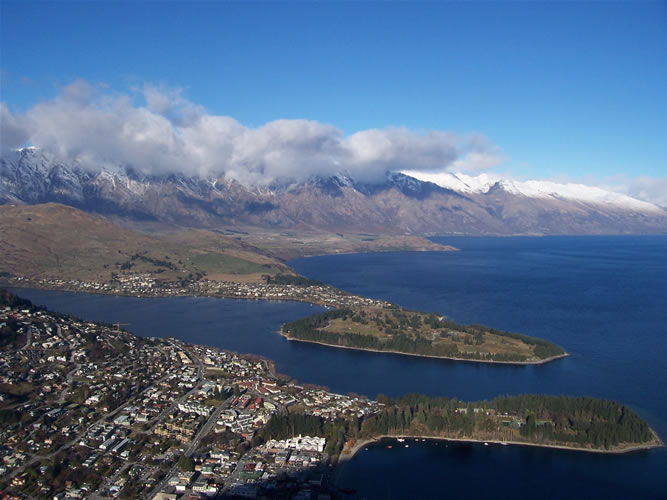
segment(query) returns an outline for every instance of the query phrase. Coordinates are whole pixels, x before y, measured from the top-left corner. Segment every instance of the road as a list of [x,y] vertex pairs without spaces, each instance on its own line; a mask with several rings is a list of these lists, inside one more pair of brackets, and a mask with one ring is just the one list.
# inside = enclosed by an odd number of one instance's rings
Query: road
[[20,351],[26,350],[30,347],[32,339],[32,325],[28,330],[26,344],[21,348],[17,350]]
[[58,405],[62,405],[69,391],[72,379],[74,375],[83,365],[79,363],[76,363],[74,368],[68,372],[65,382],[65,389],[63,389],[58,400]]
[[[191,359],[196,360],[198,364],[197,375],[197,382],[192,390],[170,404],[168,408],[163,411],[156,421],[155,424],[173,411],[180,403],[184,401],[192,394],[200,388],[203,383],[203,374],[204,366],[201,360],[190,351],[183,349]],[[194,452],[202,437],[206,435],[216,421],[225,405],[224,403],[211,414],[200,430],[195,436],[193,440],[185,452],[186,456],[190,456]],[[164,477],[153,489],[146,498],[153,498],[157,493],[165,488],[169,479],[174,473],[179,466],[175,463],[169,470]],[[207,428],[209,430],[204,432]]]

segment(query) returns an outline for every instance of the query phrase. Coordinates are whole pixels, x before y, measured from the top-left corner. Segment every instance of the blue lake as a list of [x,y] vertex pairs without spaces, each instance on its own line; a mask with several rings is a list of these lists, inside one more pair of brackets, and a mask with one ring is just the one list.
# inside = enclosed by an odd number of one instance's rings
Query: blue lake
[[[521,367],[446,361],[338,349],[286,341],[276,333],[282,323],[322,309],[299,303],[190,298],[137,299],[17,289],[22,296],[53,309],[93,320],[130,323],[127,329],[144,336],[174,336],[188,341],[263,355],[276,361],[278,371],[304,382],[329,386],[333,391],[396,395],[413,392],[469,399],[489,398],[502,393],[544,393],[586,395],[614,399],[633,406],[665,440],[667,433],[667,307],[667,236],[648,236],[642,237],[458,238],[442,238],[435,240],[461,248],[462,252],[360,254],[305,258],[289,263],[300,273],[361,295],[386,299],[406,307],[442,313],[461,323],[475,322],[550,339],[565,348],[572,356],[546,365]],[[661,449],[618,457],[519,447],[436,446],[426,442],[397,454],[381,446],[371,447],[348,462],[341,471],[344,483],[368,497],[384,498],[388,476],[396,478],[393,498],[441,496],[446,481],[431,466],[450,470],[472,489],[450,491],[465,496],[529,494],[540,490],[516,485],[517,477],[525,477],[526,485],[559,483],[549,490],[554,498],[564,490],[590,498],[610,498],[629,491],[637,497],[667,498],[667,452]],[[403,484],[410,484],[416,494],[408,496]],[[461,467],[463,452],[471,467]]]
[[[409,378],[421,391],[470,399],[490,397],[496,394],[525,392],[586,395],[615,399],[634,407],[665,440],[667,427],[667,236],[645,236],[641,237],[437,238],[433,240],[461,248],[461,253],[394,253],[379,255],[346,255],[300,259],[290,264],[300,273],[356,293],[385,299],[410,308],[440,312],[461,323],[479,323],[550,339],[565,348],[572,356],[540,367],[513,367],[439,363],[432,371],[428,367],[396,366],[404,371],[383,376],[390,379]],[[603,456],[565,451],[494,446],[433,444],[428,442],[404,450],[375,445],[355,456],[341,468],[342,483],[369,498],[385,498],[523,496],[591,498],[667,498],[667,451],[663,449],[620,456]]]

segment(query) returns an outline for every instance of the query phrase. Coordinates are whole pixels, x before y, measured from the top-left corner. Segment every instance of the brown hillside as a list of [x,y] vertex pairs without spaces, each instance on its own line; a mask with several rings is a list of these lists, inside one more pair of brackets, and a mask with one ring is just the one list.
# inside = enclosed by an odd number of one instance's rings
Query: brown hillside
[[235,278],[241,281],[257,281],[263,275],[290,272],[282,263],[257,251],[250,246],[219,234],[200,230],[189,230],[156,237],[125,229],[102,218],[91,215],[74,208],[54,203],[28,206],[0,205],[0,272],[32,277],[47,278],[108,280],[113,272],[120,273],[124,264],[127,272],[152,272],[165,279],[174,279],[200,275],[214,279]]

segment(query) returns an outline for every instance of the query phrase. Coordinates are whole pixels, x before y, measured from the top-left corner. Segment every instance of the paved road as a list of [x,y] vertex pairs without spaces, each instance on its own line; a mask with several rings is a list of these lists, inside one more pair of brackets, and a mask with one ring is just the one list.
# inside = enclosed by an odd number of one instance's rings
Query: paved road
[[82,366],[80,363],[76,363],[74,368],[69,372],[66,377],[65,384],[66,388],[62,391],[58,400],[59,405],[62,405],[67,395],[71,385],[71,381],[74,375]]
[[31,326],[28,330],[26,343],[23,347],[18,350],[20,351],[26,350],[30,347],[32,339],[32,328]]

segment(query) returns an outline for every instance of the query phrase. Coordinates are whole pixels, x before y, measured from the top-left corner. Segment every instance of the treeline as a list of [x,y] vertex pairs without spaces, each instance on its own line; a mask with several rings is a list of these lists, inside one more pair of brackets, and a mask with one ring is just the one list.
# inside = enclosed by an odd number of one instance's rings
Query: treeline
[[35,308],[31,301],[27,300],[17,296],[5,289],[0,289],[0,307],[10,307],[14,308],[34,310]]
[[254,446],[272,439],[287,439],[298,435],[323,437],[327,439],[326,451],[333,457],[338,455],[349,439],[369,439],[385,435],[406,435],[466,439],[515,441],[547,445],[557,445],[607,450],[628,444],[644,444],[653,442],[655,438],[647,423],[630,409],[614,401],[582,397],[535,395],[501,396],[489,401],[466,402],[453,398],[408,394],[394,400],[379,394],[377,400],[385,406],[379,413],[367,417],[326,421],[320,417],[301,414],[274,415],[255,437]]
[[[317,342],[331,345],[381,351],[393,351],[412,354],[449,357],[485,361],[525,362],[528,356],[517,353],[486,353],[461,351],[455,342],[439,341],[435,342],[419,334],[412,336],[407,335],[402,332],[409,329],[417,330],[424,323],[435,329],[446,328],[471,335],[474,339],[478,339],[486,332],[502,336],[518,339],[527,344],[535,346],[535,355],[541,359],[564,354],[561,348],[545,340],[483,327],[478,325],[462,326],[447,320],[442,320],[435,314],[426,315],[423,320],[415,313],[412,317],[400,310],[391,310],[392,318],[385,316],[382,320],[363,311],[355,312],[348,309],[337,309],[320,313],[285,324],[282,329],[283,333],[294,339]],[[349,318],[356,323],[365,324],[372,322],[382,325],[389,336],[389,340],[381,340],[377,336],[354,333],[340,333],[323,330],[332,320]]]
[[647,423],[630,409],[613,401],[581,397],[536,395],[504,396],[488,401],[467,403],[456,399],[440,398],[411,394],[393,401],[383,396],[377,398],[387,405],[383,411],[362,421],[361,436],[368,437],[383,435],[418,435],[440,437],[465,438],[485,440],[497,439],[546,444],[611,449],[623,444],[652,442],[654,437]]

